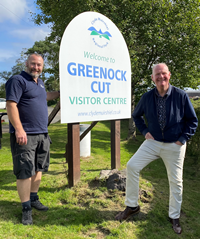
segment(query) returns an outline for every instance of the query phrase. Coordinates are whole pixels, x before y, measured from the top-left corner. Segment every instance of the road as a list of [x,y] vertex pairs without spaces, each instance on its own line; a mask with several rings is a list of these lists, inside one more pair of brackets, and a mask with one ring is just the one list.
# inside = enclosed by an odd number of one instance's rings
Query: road
[[[2,133],[8,133],[9,131],[9,125],[7,124],[2,124]],[[56,123],[56,122],[60,121],[60,110],[54,118],[52,122],[51,121],[51,125],[52,123]],[[6,122],[8,122],[8,116],[6,115],[2,117],[2,121],[3,120]],[[53,107],[48,107],[48,115],[50,114],[53,109]]]

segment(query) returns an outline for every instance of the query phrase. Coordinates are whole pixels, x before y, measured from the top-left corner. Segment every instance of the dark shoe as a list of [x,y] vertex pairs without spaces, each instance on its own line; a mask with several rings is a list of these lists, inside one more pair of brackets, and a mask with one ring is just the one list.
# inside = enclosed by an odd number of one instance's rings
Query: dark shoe
[[48,209],[48,207],[44,206],[39,200],[38,198],[37,200],[33,201],[31,201],[31,207],[33,207],[38,210],[45,211],[49,210]]
[[23,210],[22,213],[22,224],[25,225],[29,225],[33,224],[32,215],[32,210]]
[[182,230],[182,229],[179,222],[179,218],[175,219],[171,219],[170,217],[170,222],[172,223],[172,227],[175,232],[175,233],[180,234],[181,234]]
[[116,215],[115,219],[120,221],[125,220],[126,220],[132,215],[139,213],[140,209],[140,206],[137,206],[136,209],[132,210],[132,209],[128,207],[127,206],[125,210],[121,212]]

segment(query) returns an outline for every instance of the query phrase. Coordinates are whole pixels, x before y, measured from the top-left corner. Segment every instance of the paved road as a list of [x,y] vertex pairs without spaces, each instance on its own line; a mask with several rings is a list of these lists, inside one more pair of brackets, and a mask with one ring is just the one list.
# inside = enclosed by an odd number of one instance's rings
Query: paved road
[[[6,124],[2,124],[2,133],[8,133],[9,131],[9,126]],[[58,122],[60,119],[60,110],[54,118],[52,122],[51,123],[51,124],[54,123]],[[2,121],[3,120],[6,122],[8,122],[8,118],[6,114],[5,116],[2,117]],[[48,116],[50,114],[53,109],[52,107],[48,107]]]

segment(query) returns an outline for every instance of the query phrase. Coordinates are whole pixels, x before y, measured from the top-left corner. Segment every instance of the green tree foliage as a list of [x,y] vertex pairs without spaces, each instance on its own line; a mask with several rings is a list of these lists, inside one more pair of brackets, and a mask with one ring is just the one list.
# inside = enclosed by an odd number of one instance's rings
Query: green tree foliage
[[0,83],[0,98],[5,98],[6,96],[5,87],[5,83]]
[[12,72],[4,71],[2,72],[0,72],[0,80],[4,83],[0,83],[0,98],[5,98],[6,96],[5,87],[5,83],[3,82],[5,82],[12,76]]
[[24,71],[25,65],[25,56],[23,51],[21,52],[21,56],[20,58],[16,60],[16,64],[12,67],[11,71],[6,71],[0,72],[0,81],[4,82],[2,83],[0,83],[0,98],[4,98],[6,97],[5,86],[6,81],[13,75],[20,74],[23,69]]
[[50,43],[50,42],[46,40],[44,41],[36,41],[33,46],[26,51],[25,54],[28,55],[32,53],[37,53],[41,55],[43,57],[45,64],[44,72],[50,74],[54,74],[55,78],[59,79],[58,78],[58,74],[59,70],[58,62],[59,46],[57,43]]
[[[188,141],[187,148],[187,155],[193,156],[193,158],[194,162],[193,162],[196,167],[197,172],[199,169],[200,171],[200,165],[199,161],[200,157],[200,149],[199,145],[200,139],[200,127],[197,127],[197,129],[195,135],[191,137],[192,138]],[[193,99],[192,101],[193,105],[195,109],[196,114],[198,119],[200,119],[200,101],[198,100],[194,101]]]
[[12,72],[4,71],[2,72],[0,72],[0,80],[2,81],[6,81],[12,76]]
[[36,53],[41,54],[44,60],[44,66],[43,71],[41,77],[45,84],[46,89],[47,91],[51,91],[58,90],[59,88],[59,66],[58,61],[59,47],[58,43],[52,43],[46,40],[44,41],[36,41],[33,46],[26,51],[25,54],[28,55],[32,53]]
[[[42,12],[34,17],[36,24],[51,23],[51,33],[48,40],[59,45],[63,34],[66,27],[73,18],[79,14],[86,11],[95,11],[103,14],[113,21],[120,30],[126,41],[130,53],[132,72],[132,110],[134,109],[134,105],[145,91],[154,87],[151,77],[152,66],[157,63],[164,62],[169,65],[169,68],[172,73],[171,82],[174,85],[181,88],[188,87],[196,88],[200,83],[200,4],[200,0],[107,0],[39,0],[35,1]],[[129,127],[129,136],[136,132],[131,121]]]
[[66,27],[75,16],[86,11],[96,11],[102,13],[113,21],[121,31],[126,41],[130,53],[132,70],[132,89],[137,98],[149,88],[153,87],[150,75],[152,65],[159,62],[164,62],[168,64],[172,75],[171,83],[178,87],[191,87],[195,88],[199,85],[200,71],[199,65],[200,65],[200,11],[199,7],[200,1],[195,0],[191,1],[181,0],[176,1],[166,0],[137,0],[133,1],[129,0],[76,0],[72,1],[66,0],[37,0],[36,2],[42,12],[34,17],[37,24],[47,23],[51,23],[51,34],[48,40],[59,44],[62,36]]
[[[58,62],[58,55],[56,58],[56,54],[58,54],[58,51],[59,47],[57,43],[51,43],[43,41],[39,41],[39,42],[36,41],[32,47],[28,49],[23,49],[22,53],[21,51],[21,57],[16,60],[16,64],[13,66],[11,71],[6,71],[0,72],[0,79],[3,83],[0,84],[0,98],[5,98],[6,93],[5,92],[5,83],[12,75],[16,75],[21,73],[22,70],[25,70],[25,63],[27,59],[27,56],[32,53],[36,53],[41,54],[44,59],[45,65],[44,63],[44,68],[42,73],[41,78],[44,81],[45,85],[47,91],[52,91],[57,90],[59,89]],[[51,101],[52,105],[56,103],[56,99],[55,101]]]

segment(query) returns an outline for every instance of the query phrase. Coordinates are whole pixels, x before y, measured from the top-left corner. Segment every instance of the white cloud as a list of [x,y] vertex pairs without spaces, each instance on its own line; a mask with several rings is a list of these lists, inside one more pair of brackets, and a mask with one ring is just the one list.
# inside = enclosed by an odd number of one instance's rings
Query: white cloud
[[38,13],[40,11],[36,8],[36,4],[34,0],[0,0],[0,44],[0,72],[5,70],[9,71],[14,64],[15,66],[15,62],[20,56],[20,54],[23,49],[27,49],[33,46],[34,42],[37,41],[44,40],[46,36],[50,35],[50,28],[46,25],[36,26],[32,20],[30,12],[34,13]]
[[26,0],[0,0],[0,22],[3,22],[7,20],[10,20],[15,23],[20,21],[21,20],[22,20],[26,10],[27,10],[27,5]]
[[6,61],[11,58],[14,57],[18,56],[17,55],[17,52],[12,50],[4,49],[0,49],[0,62],[2,62]]
[[46,36],[48,36],[50,33],[50,31],[47,26],[41,27],[41,26],[39,27],[31,27],[28,29],[20,29],[14,30],[11,32],[10,33],[15,37],[23,39],[27,39],[28,38],[32,40],[33,42],[37,41],[44,40]]

